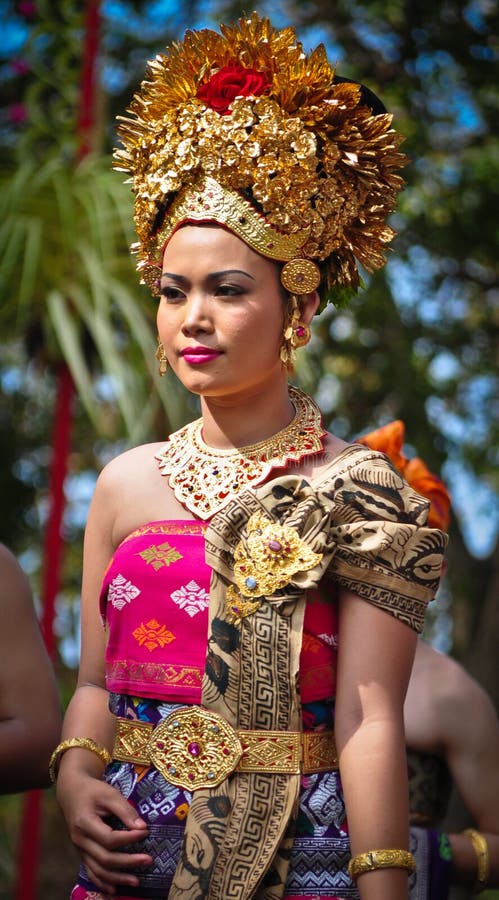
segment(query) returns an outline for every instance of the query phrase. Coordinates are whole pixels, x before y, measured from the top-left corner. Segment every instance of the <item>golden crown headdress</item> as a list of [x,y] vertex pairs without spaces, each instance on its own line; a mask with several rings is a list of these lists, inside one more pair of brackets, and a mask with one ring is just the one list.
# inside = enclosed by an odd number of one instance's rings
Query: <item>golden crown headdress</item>
[[404,181],[397,172],[407,160],[398,149],[403,138],[392,129],[392,116],[373,107],[363,86],[336,76],[322,44],[307,56],[291,27],[275,30],[268,19],[253,13],[251,17],[220,28],[220,33],[207,29],[187,32],[183,42],[177,42],[149,63],[146,77],[131,104],[129,117],[119,117],[118,134],[123,146],[115,152],[114,167],[129,174],[135,196],[135,223],[139,242],[132,247],[139,256],[138,268],[143,280],[157,294],[163,248],[177,227],[185,221],[216,221],[233,232],[263,255],[284,263],[280,279],[288,292],[302,294],[316,289],[322,280],[324,302],[344,303],[360,286],[359,264],[371,273],[385,264],[384,250],[395,234],[386,221]]

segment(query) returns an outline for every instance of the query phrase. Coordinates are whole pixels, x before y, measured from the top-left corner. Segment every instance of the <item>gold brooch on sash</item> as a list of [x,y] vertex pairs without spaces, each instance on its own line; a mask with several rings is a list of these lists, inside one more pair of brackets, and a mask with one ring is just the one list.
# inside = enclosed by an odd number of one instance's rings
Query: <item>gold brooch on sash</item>
[[297,573],[310,570],[321,561],[322,555],[312,551],[293,527],[278,524],[258,512],[249,518],[245,531],[245,538],[237,544],[234,554],[234,576],[235,584],[228,587],[226,600],[227,610],[232,623],[238,625],[242,619],[252,614],[258,609],[260,598],[269,596],[287,585]]

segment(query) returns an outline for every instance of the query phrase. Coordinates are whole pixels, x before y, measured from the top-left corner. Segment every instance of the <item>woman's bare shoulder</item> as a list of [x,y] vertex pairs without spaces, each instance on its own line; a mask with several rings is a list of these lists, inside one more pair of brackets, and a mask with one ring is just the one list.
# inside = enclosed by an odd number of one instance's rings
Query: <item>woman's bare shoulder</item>
[[156,455],[164,446],[164,442],[155,442],[137,446],[122,453],[111,460],[102,470],[98,479],[93,502],[96,509],[101,511],[103,519],[108,523],[114,547],[135,529],[151,522],[186,517],[186,513],[175,498],[167,479],[161,474]]
[[99,479],[104,481],[111,480],[129,472],[137,473],[137,467],[145,465],[152,468],[156,465],[154,460],[155,456],[163,446],[165,442],[154,442],[135,446],[124,451],[107,462],[101,471]]
[[28,578],[14,554],[6,545],[0,543],[0,603],[5,598],[9,603],[13,596],[14,596],[31,608],[32,604],[31,597],[31,589]]
[[315,481],[319,481],[323,475],[334,462],[340,464],[343,457],[351,450],[359,446],[342,439],[327,431],[324,441],[324,449],[322,453],[314,457],[306,457],[300,462],[298,470],[302,475]]
[[353,446],[351,442],[346,441],[338,437],[331,432],[327,432],[325,440],[325,450],[329,457],[331,459],[339,455],[349,447]]

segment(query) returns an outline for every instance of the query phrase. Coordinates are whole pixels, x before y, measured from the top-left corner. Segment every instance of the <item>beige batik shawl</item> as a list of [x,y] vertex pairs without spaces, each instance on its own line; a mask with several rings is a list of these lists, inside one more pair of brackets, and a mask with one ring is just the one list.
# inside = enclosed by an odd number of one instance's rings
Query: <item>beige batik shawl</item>
[[[428,503],[410,488],[383,455],[353,444],[322,470],[319,483],[288,475],[246,492],[215,515],[206,534],[207,561],[212,568],[208,647],[202,697],[203,706],[222,715],[236,729],[301,731],[301,714],[297,683],[306,593],[326,575],[418,631],[422,629],[426,605],[436,592],[447,537],[439,531],[425,527]],[[171,900],[247,900],[278,900],[283,894],[298,798],[300,775],[236,772],[218,787],[196,790],[189,813],[181,856],[169,896]]]

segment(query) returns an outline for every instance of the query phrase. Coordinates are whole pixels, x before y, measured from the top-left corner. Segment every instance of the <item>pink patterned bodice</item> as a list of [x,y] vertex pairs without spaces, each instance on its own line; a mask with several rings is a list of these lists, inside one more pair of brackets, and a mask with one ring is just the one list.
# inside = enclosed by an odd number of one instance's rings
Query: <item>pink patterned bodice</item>
[[[204,555],[204,534],[209,525],[195,520],[175,520],[148,523],[127,536],[117,548],[105,574],[100,597],[101,613],[108,635],[106,654],[106,680],[108,691],[189,704],[201,701],[201,685],[206,652],[210,578],[211,572]],[[324,591],[311,593],[307,598],[300,667],[301,696],[304,703],[333,697],[335,692],[337,615],[333,584],[328,584],[329,596]]]

